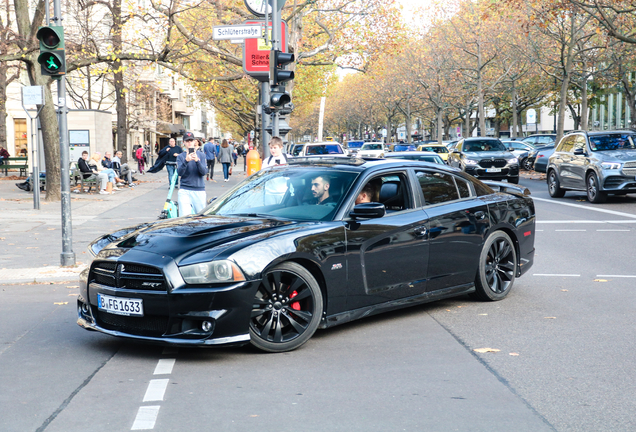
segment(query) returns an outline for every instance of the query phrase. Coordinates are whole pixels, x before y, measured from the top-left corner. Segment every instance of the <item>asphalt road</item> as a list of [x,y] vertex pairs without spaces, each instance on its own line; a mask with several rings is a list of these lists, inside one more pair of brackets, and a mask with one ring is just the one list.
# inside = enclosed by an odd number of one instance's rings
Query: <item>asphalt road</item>
[[[45,285],[0,285],[0,431],[123,431],[127,430],[310,431],[627,431],[636,430],[634,392],[635,340],[634,318],[636,270],[631,256],[636,235],[636,196],[613,198],[603,205],[590,205],[581,194],[568,194],[561,200],[550,200],[544,181],[525,179],[520,182],[532,190],[538,213],[535,266],[516,283],[507,300],[486,304],[462,297],[381,315],[317,333],[311,341],[297,351],[283,354],[261,354],[250,348],[164,350],[159,347],[134,344],[80,329],[75,324],[76,283]],[[495,352],[477,353],[479,348],[490,348]]]

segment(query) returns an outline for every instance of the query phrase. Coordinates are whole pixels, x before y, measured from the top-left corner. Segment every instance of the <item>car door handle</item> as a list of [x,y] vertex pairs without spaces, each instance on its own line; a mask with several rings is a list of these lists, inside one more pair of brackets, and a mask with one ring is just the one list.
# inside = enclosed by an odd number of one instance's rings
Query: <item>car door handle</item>
[[428,231],[426,227],[422,226],[415,228],[414,233],[416,237],[424,237],[427,235]]
[[477,220],[481,220],[485,218],[485,213],[482,211],[478,211],[472,214]]

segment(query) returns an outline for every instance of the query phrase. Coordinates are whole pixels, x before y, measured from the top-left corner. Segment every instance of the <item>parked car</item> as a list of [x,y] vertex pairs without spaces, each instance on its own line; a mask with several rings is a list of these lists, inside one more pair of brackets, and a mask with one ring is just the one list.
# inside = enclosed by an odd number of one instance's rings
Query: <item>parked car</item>
[[555,145],[549,145],[547,146],[543,146],[536,150],[535,156],[533,164],[533,169],[537,172],[546,173],[549,157],[554,153]]
[[507,149],[499,139],[484,137],[472,137],[460,140],[451,152],[448,161],[449,165],[459,168],[469,174],[481,179],[506,180],[511,183],[518,183],[519,179],[519,163],[517,158],[511,153]]
[[352,141],[348,141],[345,145],[345,149],[348,155],[353,156],[355,156],[361,147],[364,145],[365,141],[363,140],[350,140]]
[[564,136],[556,147],[548,162],[547,175],[548,190],[551,196],[556,198],[563,197],[568,190],[585,191],[590,202],[595,203],[604,202],[609,194],[624,195],[628,193],[636,193],[636,132],[628,130],[594,132],[578,131]]
[[343,155],[346,153],[340,143],[334,142],[322,142],[320,143],[305,143],[294,146],[291,156],[298,157],[320,155],[339,154]]
[[416,151],[416,149],[415,145],[411,144],[406,144],[402,143],[400,144],[392,144],[388,146],[389,151],[393,152],[412,151]]
[[[142,224],[100,236],[88,246],[93,260],[80,276],[80,292],[77,300],[78,326],[114,336],[176,346],[212,346],[250,343],[264,351],[281,352],[301,347],[319,328],[326,328],[390,310],[468,293],[487,301],[503,300],[510,292],[515,281],[534,264],[535,207],[527,189],[501,183],[485,184],[462,172],[441,165],[405,160],[363,160],[358,158],[322,157],[318,165],[315,157],[291,159],[288,165],[267,168],[242,181],[196,215]],[[370,184],[375,202],[354,204],[358,196]],[[273,201],[266,192],[271,181],[285,192]]]
[[369,143],[364,143],[357,153],[358,157],[383,158],[387,152],[383,143],[379,142],[367,142]]
[[524,138],[522,141],[535,146],[536,147],[543,145],[546,145],[556,140],[556,134],[534,134]]
[[438,154],[444,161],[448,160],[449,151],[447,145],[436,143],[430,143],[422,144],[417,147],[417,151],[421,151],[434,152]]
[[387,153],[384,158],[391,159],[399,159],[414,160],[418,161],[434,163],[443,165],[447,163],[436,153],[424,151],[416,151],[412,152],[403,152]]
[[[553,150],[555,145],[554,141],[547,144],[543,144],[536,146],[534,150],[530,151],[527,159],[524,164],[524,169],[529,170],[535,169],[534,167],[536,160],[541,151],[541,155],[545,155],[549,150]],[[539,164],[539,168],[544,170],[539,172],[544,172],[547,165],[547,161],[543,161]]]
[[527,170],[532,169],[527,167],[527,162],[530,152],[534,151],[535,147],[529,144],[520,141],[512,140],[502,140],[502,142],[506,148],[518,158],[520,167]]

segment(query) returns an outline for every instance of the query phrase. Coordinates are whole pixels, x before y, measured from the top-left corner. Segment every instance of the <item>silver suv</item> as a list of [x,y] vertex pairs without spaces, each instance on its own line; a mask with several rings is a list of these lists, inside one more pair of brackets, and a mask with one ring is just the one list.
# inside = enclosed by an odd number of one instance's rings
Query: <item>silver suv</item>
[[636,193],[636,131],[620,130],[616,131],[589,132],[577,131],[564,136],[556,147],[554,153],[550,156],[547,169],[547,182],[550,196],[556,198],[563,197],[567,190],[586,191],[588,200],[594,203],[604,202],[609,194],[624,195],[628,193]]

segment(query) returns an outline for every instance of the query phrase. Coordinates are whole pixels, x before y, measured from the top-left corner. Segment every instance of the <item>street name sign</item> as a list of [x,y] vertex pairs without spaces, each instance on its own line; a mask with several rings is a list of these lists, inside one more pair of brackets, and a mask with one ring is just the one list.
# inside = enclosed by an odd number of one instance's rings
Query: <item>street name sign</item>
[[22,101],[23,105],[44,105],[44,95],[43,86],[26,86],[22,88]]
[[213,27],[213,40],[231,40],[255,38],[261,38],[263,35],[263,29],[260,23],[256,25],[250,25],[218,26]]

